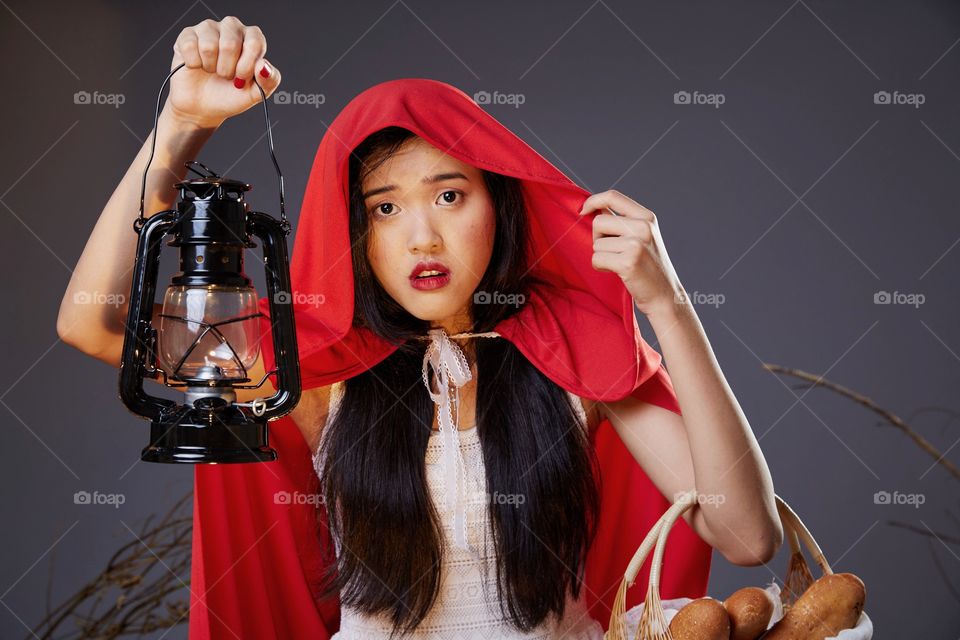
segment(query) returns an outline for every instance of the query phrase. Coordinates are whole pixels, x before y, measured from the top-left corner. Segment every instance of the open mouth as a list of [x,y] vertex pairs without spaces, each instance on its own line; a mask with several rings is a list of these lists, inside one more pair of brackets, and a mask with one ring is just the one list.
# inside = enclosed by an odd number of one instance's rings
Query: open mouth
[[432,270],[424,272],[420,275],[410,278],[411,285],[416,288],[421,290],[434,289],[446,285],[450,280],[450,274]]
[[438,277],[447,275],[445,272],[433,270],[431,271],[424,271],[421,275],[415,276],[415,279],[422,279],[434,277]]
[[410,285],[420,290],[436,289],[445,285],[451,280],[450,273],[446,264],[440,260],[434,259],[423,259],[418,262],[409,273]]

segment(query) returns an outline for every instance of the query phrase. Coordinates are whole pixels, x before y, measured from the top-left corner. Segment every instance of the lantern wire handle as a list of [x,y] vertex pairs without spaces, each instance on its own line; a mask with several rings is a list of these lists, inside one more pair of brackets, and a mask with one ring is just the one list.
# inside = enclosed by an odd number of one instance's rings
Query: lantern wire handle
[[[217,178],[221,177],[221,176],[208,167],[202,163],[196,160],[186,161],[185,165],[188,170],[193,172],[202,177],[213,177]],[[203,173],[195,169],[193,165],[198,165],[207,173]]]
[[[155,154],[156,135],[163,92],[169,82],[172,75],[184,67],[186,63],[182,63],[168,73],[162,84],[157,98],[152,136],[150,155],[142,177],[139,211],[139,216],[134,222],[134,230],[139,233],[146,221],[144,214],[144,206],[146,183],[149,168]],[[285,233],[289,233],[291,228],[285,213],[284,180],[274,150],[274,144],[266,97],[262,87],[254,76],[253,81],[260,92],[266,126],[270,156],[278,177],[281,225]],[[185,162],[187,169],[204,177],[221,177],[201,163],[196,160]],[[195,163],[207,171],[209,175],[205,176],[192,167]]]

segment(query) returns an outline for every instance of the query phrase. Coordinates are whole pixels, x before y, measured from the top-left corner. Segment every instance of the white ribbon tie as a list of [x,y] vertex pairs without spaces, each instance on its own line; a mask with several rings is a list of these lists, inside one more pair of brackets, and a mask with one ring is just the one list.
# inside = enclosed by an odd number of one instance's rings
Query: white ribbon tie
[[[447,509],[453,511],[453,534],[455,547],[470,550],[466,533],[466,470],[459,444],[460,404],[459,389],[473,378],[470,367],[461,349],[451,338],[482,337],[499,337],[498,332],[472,333],[459,333],[449,337],[443,328],[429,330],[427,338],[430,342],[425,354],[423,364],[423,380],[430,396],[438,408],[439,435],[441,442],[441,473],[443,480],[443,499]],[[457,414],[454,422],[449,388],[451,383],[455,386]],[[438,392],[431,388],[428,372],[431,367],[439,387]]]

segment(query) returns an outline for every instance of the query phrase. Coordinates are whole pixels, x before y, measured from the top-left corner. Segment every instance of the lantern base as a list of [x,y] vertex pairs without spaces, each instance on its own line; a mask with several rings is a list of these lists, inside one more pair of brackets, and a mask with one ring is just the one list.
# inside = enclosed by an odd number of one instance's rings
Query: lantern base
[[151,422],[151,433],[150,444],[141,451],[141,460],[148,462],[205,464],[267,462],[278,460],[277,452],[268,445],[268,428],[266,422],[249,421],[243,424],[226,425],[221,422],[210,424],[188,424],[189,420],[176,423]]

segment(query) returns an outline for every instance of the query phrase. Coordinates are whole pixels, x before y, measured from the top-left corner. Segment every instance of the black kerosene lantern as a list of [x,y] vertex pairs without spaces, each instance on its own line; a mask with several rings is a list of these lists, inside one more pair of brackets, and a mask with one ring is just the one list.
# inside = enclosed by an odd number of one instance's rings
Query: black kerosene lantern
[[[269,445],[267,422],[288,414],[299,401],[301,389],[286,240],[291,229],[284,210],[283,178],[274,153],[266,97],[259,83],[271,155],[279,180],[281,219],[250,210],[243,197],[251,185],[220,176],[195,160],[186,163],[187,168],[201,177],[176,183],[180,198],[175,209],[143,217],[146,178],[153,152],[144,171],[139,216],[133,226],[139,236],[120,372],[120,397],[131,411],[151,421],[150,444],[141,452],[141,459],[148,462],[225,463],[273,461],[278,455]],[[261,335],[257,292],[243,270],[244,251],[256,247],[251,235],[262,241],[276,367],[253,385],[246,373],[259,356]],[[167,245],[179,248],[180,269],[166,289],[158,330],[153,321],[161,242],[168,235],[174,236]],[[237,403],[235,389],[260,388],[273,372],[279,377],[276,393],[249,403]],[[144,378],[161,379],[165,386],[184,390],[184,404],[146,394],[143,388]],[[173,74],[183,67],[183,63],[171,71],[160,89],[160,96]],[[161,104],[158,96],[154,125],[155,133]]]

